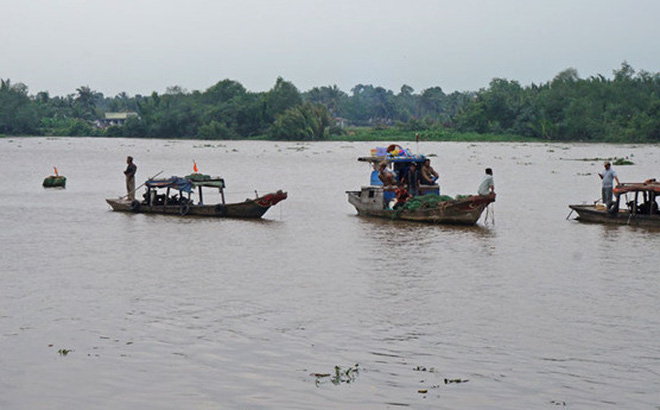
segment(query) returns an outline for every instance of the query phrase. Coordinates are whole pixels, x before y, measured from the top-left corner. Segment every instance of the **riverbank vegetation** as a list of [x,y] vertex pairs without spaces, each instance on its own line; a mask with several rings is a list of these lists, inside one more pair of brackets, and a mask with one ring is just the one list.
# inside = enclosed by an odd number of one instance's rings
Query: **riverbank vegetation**
[[[187,91],[178,86],[170,87],[162,94],[128,96],[125,92],[109,98],[85,85],[68,96],[50,96],[46,90],[29,95],[27,85],[0,79],[0,135],[98,136],[140,138],[188,138],[213,140],[260,139],[307,141],[320,140],[413,140],[418,137],[424,140],[459,141],[577,141],[600,142],[660,142],[660,74],[635,70],[625,62],[609,78],[599,75],[581,79],[575,69],[567,69],[546,83],[523,86],[518,81],[494,78],[487,87],[476,91],[446,93],[439,87],[432,87],[418,92],[404,84],[397,93],[378,86],[358,84],[347,93],[334,86],[321,86],[302,92],[292,83],[280,77],[268,92],[250,92],[236,81],[225,79],[203,91]],[[107,113],[131,113],[115,120]]]

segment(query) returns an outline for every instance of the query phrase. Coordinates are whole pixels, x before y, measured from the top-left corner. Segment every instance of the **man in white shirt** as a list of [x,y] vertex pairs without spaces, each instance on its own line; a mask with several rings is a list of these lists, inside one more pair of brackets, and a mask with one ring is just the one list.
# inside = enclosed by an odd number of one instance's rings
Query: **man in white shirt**
[[611,167],[611,163],[607,160],[604,164],[605,171],[598,174],[602,181],[602,199],[604,204],[609,207],[612,202],[613,192],[613,181],[617,181],[616,182],[618,186],[620,183],[617,174]]
[[485,195],[494,194],[494,183],[492,169],[487,167],[485,171],[486,175],[482,179],[480,184],[478,188],[478,195]]

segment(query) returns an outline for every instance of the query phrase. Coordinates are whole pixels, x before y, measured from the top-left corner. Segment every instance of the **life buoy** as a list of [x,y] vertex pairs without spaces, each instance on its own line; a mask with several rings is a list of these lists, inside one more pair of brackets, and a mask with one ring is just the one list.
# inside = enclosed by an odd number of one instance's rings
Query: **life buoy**
[[140,210],[140,203],[138,200],[134,200],[130,203],[130,207],[131,211],[135,212],[139,212]]
[[215,213],[219,216],[226,216],[227,212],[226,206],[222,205],[223,204],[218,204],[215,208]]
[[182,205],[180,209],[180,215],[184,216],[188,214],[190,210],[190,205],[187,203],[186,203]]

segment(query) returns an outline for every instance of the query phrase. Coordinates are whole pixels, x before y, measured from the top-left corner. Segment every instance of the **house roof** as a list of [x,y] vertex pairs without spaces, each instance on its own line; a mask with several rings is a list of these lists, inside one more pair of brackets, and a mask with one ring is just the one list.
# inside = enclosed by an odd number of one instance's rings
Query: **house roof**
[[103,117],[107,120],[125,120],[130,117],[137,116],[137,113],[133,112],[106,112]]

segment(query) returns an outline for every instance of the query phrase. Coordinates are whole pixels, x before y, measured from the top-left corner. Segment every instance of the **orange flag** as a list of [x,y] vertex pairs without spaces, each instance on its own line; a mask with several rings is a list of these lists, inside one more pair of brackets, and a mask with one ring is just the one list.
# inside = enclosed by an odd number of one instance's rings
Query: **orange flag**
[[54,171],[56,176],[59,176],[57,168],[54,166]]
[[198,172],[198,168],[195,161],[194,162],[193,160],[194,166],[193,168],[194,172]]

